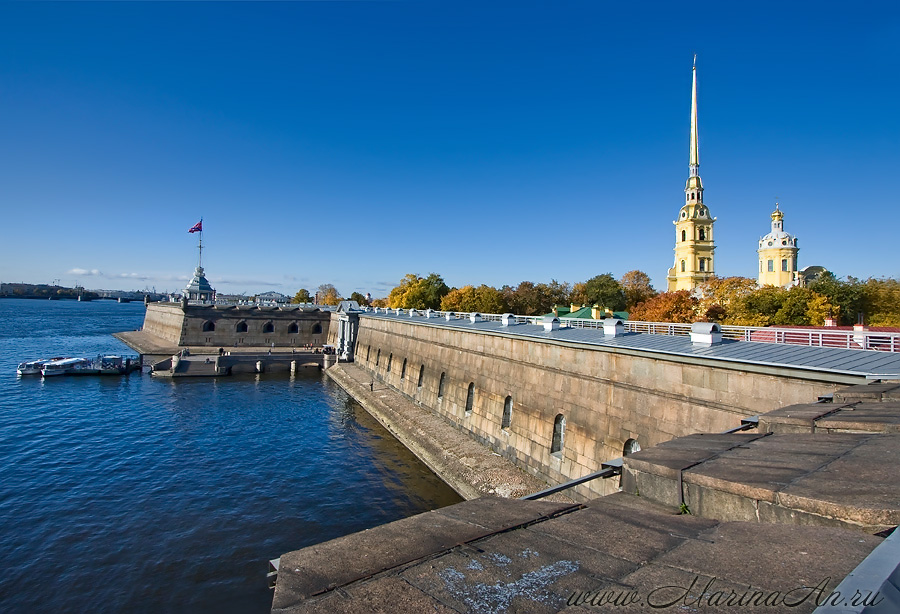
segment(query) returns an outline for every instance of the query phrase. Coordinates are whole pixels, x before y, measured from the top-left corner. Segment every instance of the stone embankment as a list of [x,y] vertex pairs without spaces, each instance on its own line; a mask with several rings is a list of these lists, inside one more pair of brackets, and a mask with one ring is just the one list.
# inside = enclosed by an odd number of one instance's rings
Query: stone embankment
[[545,488],[547,484],[521,470],[511,462],[476,442],[435,413],[419,405],[394,389],[372,378],[367,372],[351,363],[340,363],[325,372],[352,396],[393,435],[466,500],[486,496],[519,497]]
[[[883,539],[900,520],[900,478],[894,469],[900,459],[900,435],[896,431],[900,382],[851,387],[834,393],[834,402],[786,407],[760,417],[760,433],[692,435],[624,457],[622,492],[581,504],[480,498],[282,555],[271,611],[294,614],[313,612],[485,612],[706,611],[711,612],[778,611],[811,612],[823,603],[834,607],[821,612],[896,612],[900,606],[900,593],[894,580],[900,568],[900,534]],[[350,387],[368,388],[369,380],[349,378],[346,365],[332,371]],[[413,432],[419,416],[400,412],[394,420]],[[384,394],[377,410],[389,416],[395,399]]]

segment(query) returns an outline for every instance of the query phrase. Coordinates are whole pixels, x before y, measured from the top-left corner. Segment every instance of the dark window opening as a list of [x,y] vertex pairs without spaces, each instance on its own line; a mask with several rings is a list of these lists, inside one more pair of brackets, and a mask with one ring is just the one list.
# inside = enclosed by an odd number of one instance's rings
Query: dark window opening
[[466,415],[470,415],[473,410],[474,402],[474,383],[470,383],[468,386],[465,410]]
[[273,333],[274,331],[274,324],[271,322],[267,322],[263,325],[262,329],[262,333]]
[[400,380],[404,380],[405,378],[407,363],[407,359],[404,358],[402,365],[400,377]]
[[442,399],[444,394],[445,382],[445,373],[442,372],[440,378],[439,382],[438,395],[438,399]]
[[386,372],[390,373],[391,372],[392,360],[392,353],[390,353],[386,369]]
[[246,322],[242,321],[236,324],[236,332],[240,333],[243,332],[248,332],[248,326]]
[[421,389],[423,385],[424,375],[424,365],[421,365],[420,368],[418,377],[417,388]]
[[315,323],[312,329],[312,334],[314,335],[321,334],[322,332],[322,327],[320,323]]
[[202,330],[204,332],[210,332],[215,331],[215,323],[211,321],[207,321],[203,323]]
[[504,405],[502,417],[501,428],[506,429],[510,427],[511,422],[512,402],[512,396],[507,396],[504,402]]
[[565,419],[562,414],[558,414],[554,421],[553,432],[551,446],[551,453],[560,457],[564,443],[565,429]]
[[299,332],[299,328],[297,323],[291,323],[288,328],[288,333],[291,334],[295,334]]

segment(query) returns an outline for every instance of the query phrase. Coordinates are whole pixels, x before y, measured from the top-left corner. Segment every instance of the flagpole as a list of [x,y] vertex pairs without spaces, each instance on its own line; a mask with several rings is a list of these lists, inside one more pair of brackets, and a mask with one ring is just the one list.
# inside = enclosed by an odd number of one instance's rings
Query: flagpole
[[202,217],[200,221],[199,241],[198,248],[199,252],[198,261],[198,268],[202,268]]

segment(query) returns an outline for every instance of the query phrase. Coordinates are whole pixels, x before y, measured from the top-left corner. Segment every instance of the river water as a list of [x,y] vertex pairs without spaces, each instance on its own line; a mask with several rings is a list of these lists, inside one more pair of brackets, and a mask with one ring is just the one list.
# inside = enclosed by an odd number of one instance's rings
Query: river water
[[16,377],[15,366],[20,361],[55,355],[87,355],[130,351],[109,333],[141,327],[144,311],[142,304],[0,299],[0,595],[1,612],[268,612],[272,593],[266,587],[267,561],[282,553],[459,501],[459,497],[334,384],[317,372],[298,376],[266,375],[212,379],[158,379],[136,373],[126,377]]

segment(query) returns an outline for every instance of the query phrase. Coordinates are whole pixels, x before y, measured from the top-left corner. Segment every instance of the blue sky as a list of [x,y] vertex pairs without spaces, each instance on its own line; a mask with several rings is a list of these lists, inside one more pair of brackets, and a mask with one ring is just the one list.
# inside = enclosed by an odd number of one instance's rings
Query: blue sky
[[98,287],[180,289],[196,264],[196,237],[186,231],[202,217],[204,221],[204,267],[219,292],[274,290],[289,293],[331,282],[345,295],[355,291],[382,296],[407,273],[440,273],[450,285],[586,280],[599,273],[643,269],[662,290],[673,259],[674,225],[687,179],[691,62],[698,53],[700,152],[706,203],[716,217],[717,274],[756,276],[756,240],[767,232],[776,197],[785,213],[785,229],[800,238],[800,266],[823,265],[840,275],[900,277],[896,240],[900,217],[900,10],[896,3],[514,2],[375,2],[0,3],[0,280]]

